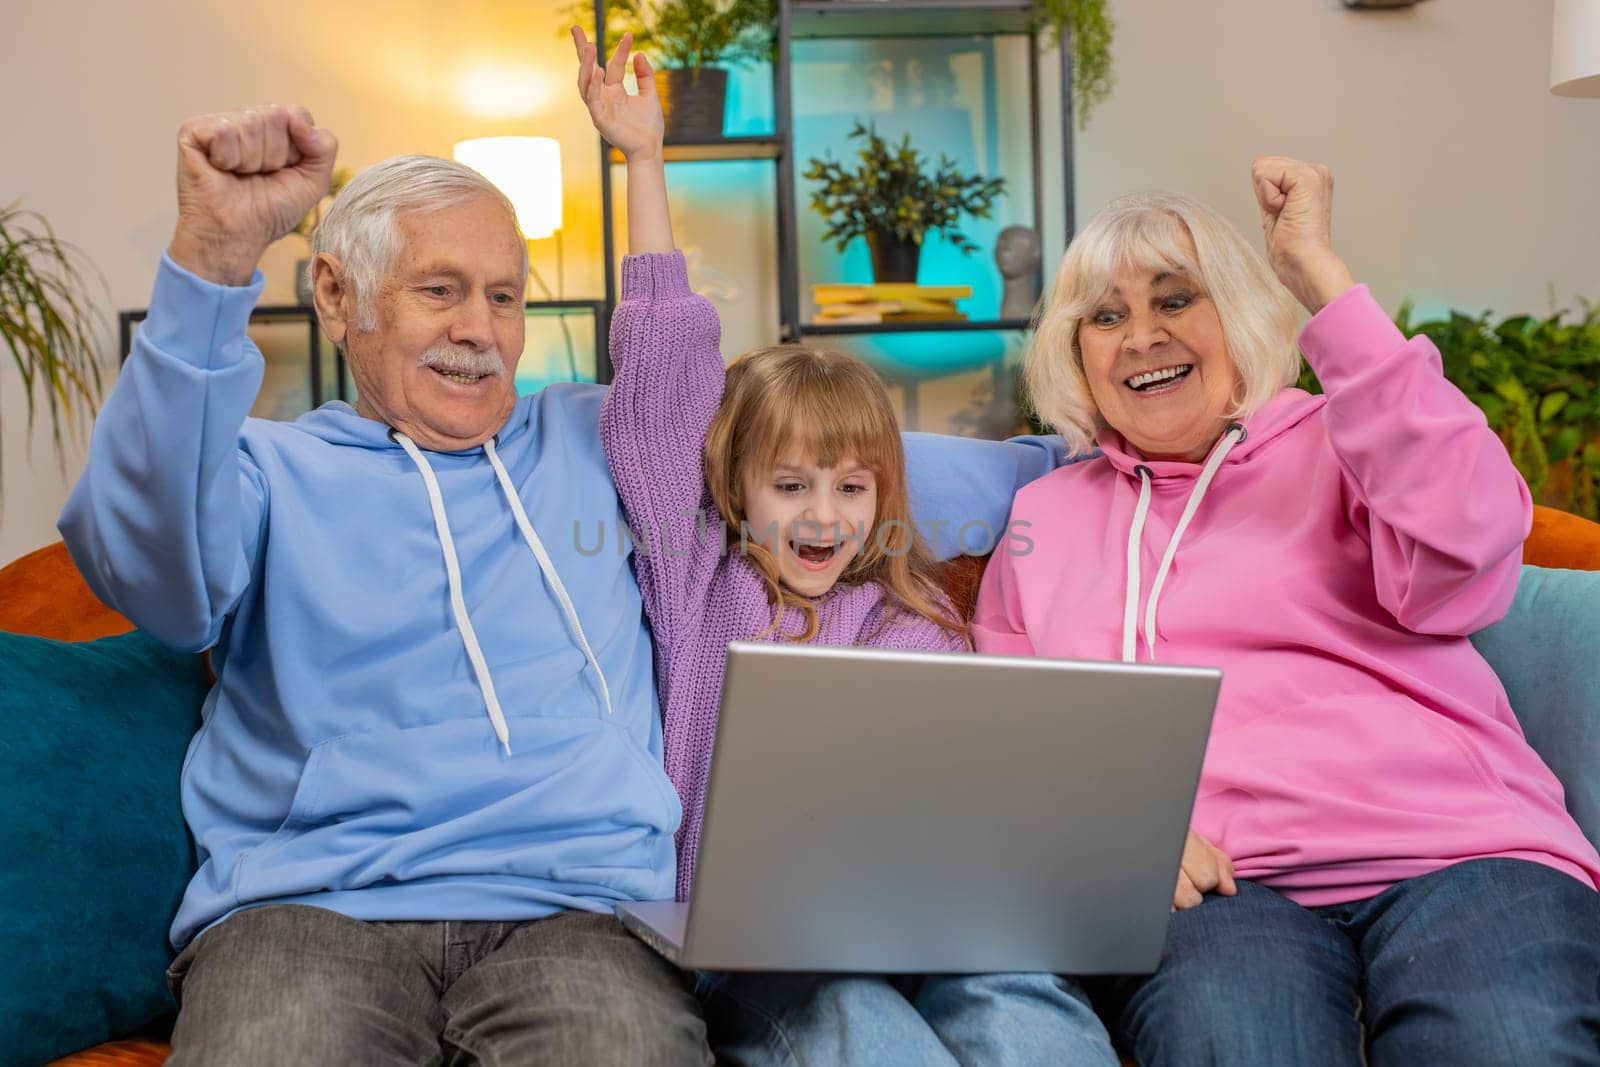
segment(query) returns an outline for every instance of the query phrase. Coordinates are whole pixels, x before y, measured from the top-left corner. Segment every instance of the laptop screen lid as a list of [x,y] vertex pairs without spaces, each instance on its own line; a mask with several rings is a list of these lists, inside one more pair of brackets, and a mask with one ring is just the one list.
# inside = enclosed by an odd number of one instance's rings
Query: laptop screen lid
[[898,972],[1050,971],[1082,974],[1150,971],[1158,962],[1220,679],[1215,669],[734,642],[731,646],[692,900],[679,964],[698,968]]

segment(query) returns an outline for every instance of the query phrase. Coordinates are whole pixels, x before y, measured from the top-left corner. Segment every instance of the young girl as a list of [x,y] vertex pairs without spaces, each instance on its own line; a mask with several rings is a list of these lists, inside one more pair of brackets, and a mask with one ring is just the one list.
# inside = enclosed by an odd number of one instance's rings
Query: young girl
[[[847,356],[793,345],[758,349],[723,368],[716,311],[689,289],[683,257],[674,250],[662,162],[662,117],[647,60],[633,57],[640,93],[631,97],[623,87],[631,40],[625,35],[607,66],[598,66],[595,48],[575,26],[580,89],[596,128],[628,161],[629,255],[623,262],[623,297],[611,325],[615,379],[602,411],[602,438],[621,500],[639,540],[633,559],[655,641],[667,769],[681,796],[685,819],[679,837],[678,899],[691,888],[728,642],[753,639],[948,651],[969,649],[968,633],[934,583],[931,562],[911,526],[900,434],[885,389],[868,368]],[[1073,982],[1048,975],[981,975],[898,980],[856,975],[732,974],[698,976],[713,1047],[722,1063],[1116,1063],[1105,1032]]]

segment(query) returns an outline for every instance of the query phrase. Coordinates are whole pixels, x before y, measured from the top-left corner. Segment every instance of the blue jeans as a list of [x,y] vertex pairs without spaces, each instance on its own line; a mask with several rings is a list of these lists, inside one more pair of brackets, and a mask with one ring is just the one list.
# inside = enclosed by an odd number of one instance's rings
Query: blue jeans
[[1117,1066],[1108,1033],[1075,981],[1046,974],[1007,974],[889,977],[870,975],[798,973],[701,973],[697,985],[716,1062],[733,1067],[837,1067],[841,1065],[932,1067],[957,1064],[1002,1067],[1039,1064]]
[[1142,1067],[1215,1064],[1331,1067],[1361,1064],[1363,1036],[1370,1065],[1600,1064],[1600,892],[1550,867],[1513,859],[1467,861],[1399,884],[1368,900],[1307,909],[1260,885],[1240,881],[1236,897],[1207,896],[1202,906],[1172,916],[1160,969],[1137,989],[1121,1015],[1121,1024]]

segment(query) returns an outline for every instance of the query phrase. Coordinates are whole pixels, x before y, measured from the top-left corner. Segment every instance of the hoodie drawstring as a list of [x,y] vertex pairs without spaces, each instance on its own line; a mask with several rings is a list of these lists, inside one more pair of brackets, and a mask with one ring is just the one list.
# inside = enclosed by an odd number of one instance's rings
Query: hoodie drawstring
[[[495,734],[507,755],[511,754],[508,727],[487,664],[465,605],[459,564],[442,497],[435,474],[420,450],[404,433],[391,429],[391,436],[404,450],[417,468],[424,482],[445,564],[452,612],[484,701]],[[518,527],[533,553],[541,571],[554,590],[589,664],[595,670],[606,714],[612,713],[608,687],[561,580],[528,519],[490,440],[484,447],[514,514]]]
[[1148,512],[1151,494],[1151,473],[1148,467],[1141,464],[1134,469],[1141,479],[1140,492],[1130,530],[1127,548],[1127,578],[1123,632],[1122,661],[1133,663],[1136,659],[1137,623],[1137,611],[1141,580],[1140,576],[1142,535]]
[[508,728],[487,665],[465,606],[459,565],[438,484],[433,471],[415,444],[405,434],[391,429],[391,436],[406,452],[416,466],[425,484],[445,563],[452,611],[485,702],[495,734],[507,755],[511,754]]
[[575,607],[555,567],[525,511],[519,496],[497,454],[495,439],[484,443],[484,448],[513,513],[518,528],[536,559],[543,574],[561,605],[572,632],[595,675],[606,717],[612,716],[613,709],[607,683],[583,628]]
[[[1230,451],[1247,437],[1244,425],[1233,423],[1227,429],[1207,460],[1168,542],[1157,571],[1146,607],[1144,621],[1145,643],[1153,663],[1156,637],[1156,614],[1159,599],[1182,537],[1197,511],[1208,488]],[[1143,464],[1135,468],[1141,479],[1140,493],[1129,535],[1122,657],[1124,662],[1137,662],[1137,611],[1140,586],[1140,560],[1143,529],[1147,517],[1151,491],[1151,470]]]

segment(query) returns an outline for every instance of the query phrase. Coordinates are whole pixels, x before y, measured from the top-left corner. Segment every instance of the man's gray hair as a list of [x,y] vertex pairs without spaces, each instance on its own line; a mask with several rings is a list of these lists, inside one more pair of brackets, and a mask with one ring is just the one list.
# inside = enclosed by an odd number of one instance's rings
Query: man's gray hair
[[[379,286],[398,261],[401,241],[396,221],[401,214],[439,210],[486,197],[503,204],[513,227],[517,227],[515,209],[507,197],[482,174],[455,161],[424,155],[401,155],[361,170],[338,194],[312,236],[313,262],[307,265],[307,284],[317,254],[327,252],[339,261],[356,302],[358,323],[361,330],[370,331],[377,327],[375,300]],[[527,271],[527,251],[523,245],[523,272]]]

